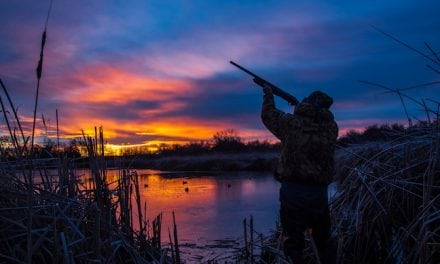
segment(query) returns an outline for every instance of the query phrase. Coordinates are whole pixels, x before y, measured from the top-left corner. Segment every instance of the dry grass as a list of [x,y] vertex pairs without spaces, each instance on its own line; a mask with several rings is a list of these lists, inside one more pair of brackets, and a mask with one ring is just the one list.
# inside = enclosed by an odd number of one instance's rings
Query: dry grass
[[[431,99],[423,100],[415,99],[405,93],[407,90],[436,85],[440,82],[432,82],[399,89],[392,88],[369,82],[364,82],[396,94],[401,101],[405,115],[407,116],[409,128],[404,131],[393,131],[397,139],[389,142],[376,142],[369,144],[341,149],[337,157],[338,165],[338,195],[331,206],[335,230],[339,245],[339,263],[440,263],[440,114],[439,109],[440,103]],[[425,42],[428,54],[414,48],[387,33],[377,29],[380,32],[405,47],[415,52],[429,63],[428,68],[440,76],[440,58],[437,53]],[[427,120],[414,125],[407,106],[408,102],[419,106],[425,114]]]
[[[160,248],[160,217],[155,220],[155,232],[149,236],[145,208],[140,204],[138,174],[122,169],[116,182],[107,182],[104,159],[101,150],[103,138],[101,130],[95,140],[89,137],[84,137],[88,150],[92,179],[84,184],[75,177],[74,161],[62,156],[58,161],[58,169],[48,170],[44,161],[37,159],[30,162],[28,157],[19,161],[2,163],[0,177],[0,260],[10,262],[55,263],[60,262],[71,263],[75,262],[138,263],[157,263],[169,260],[166,248]],[[25,179],[31,169],[33,181],[31,193],[31,217],[29,217],[28,194],[30,185]],[[31,237],[31,252],[27,252],[28,237]],[[31,231],[28,235],[28,225]]]
[[438,263],[440,259],[440,185],[439,168],[440,164],[439,149],[440,139],[439,123],[434,123],[424,127],[420,127],[409,130],[401,135],[400,139],[392,142],[371,144],[362,148],[345,149],[346,155],[339,156],[340,173],[345,176],[340,179],[338,188],[339,194],[332,204],[332,210],[334,222],[339,244],[339,258],[342,263]]

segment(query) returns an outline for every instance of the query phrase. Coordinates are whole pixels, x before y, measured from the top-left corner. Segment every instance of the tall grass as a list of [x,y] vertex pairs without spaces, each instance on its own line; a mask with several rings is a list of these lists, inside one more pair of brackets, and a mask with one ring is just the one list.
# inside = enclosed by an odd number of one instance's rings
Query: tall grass
[[341,263],[438,263],[440,259],[440,214],[439,139],[440,133],[438,123],[422,128],[415,128],[402,135],[398,140],[385,143],[376,143],[360,148],[346,149],[347,154],[339,157],[345,178],[340,179],[339,194],[332,204],[332,210],[334,222],[339,244],[339,254]]
[[[0,170],[0,260],[13,263],[18,262],[52,263],[63,262],[69,263],[78,262],[156,263],[169,261],[166,248],[160,248],[160,217],[155,220],[155,232],[151,237],[147,231],[146,208],[141,206],[138,176],[134,171],[121,170],[115,182],[110,182],[106,177],[105,161],[102,153],[103,135],[101,128],[95,139],[85,136],[84,140],[88,149],[91,178],[87,184],[82,182],[76,177],[75,160],[60,155],[56,169],[48,169],[48,160],[29,157],[1,163]],[[29,170],[29,159],[33,159],[31,199],[32,217],[29,218],[28,194],[30,185],[26,181],[28,175],[22,173],[22,169]],[[28,252],[28,226],[30,226],[31,252]]]
[[[440,82],[432,82],[399,89],[392,88],[369,82],[364,82],[384,89],[397,95],[401,101],[408,123],[408,128],[402,131],[392,130],[394,140],[385,142],[375,142],[341,149],[337,157],[339,176],[338,195],[331,205],[331,210],[334,222],[335,232],[338,238],[339,263],[440,263],[440,141],[439,102],[430,99],[430,106],[422,99],[416,99],[406,94],[406,90],[436,85]],[[440,76],[440,58],[427,43],[428,54],[417,50],[387,33],[378,30],[382,33],[420,55],[430,63],[427,67]],[[407,107],[407,101],[417,104],[426,114],[426,121],[414,124]]]

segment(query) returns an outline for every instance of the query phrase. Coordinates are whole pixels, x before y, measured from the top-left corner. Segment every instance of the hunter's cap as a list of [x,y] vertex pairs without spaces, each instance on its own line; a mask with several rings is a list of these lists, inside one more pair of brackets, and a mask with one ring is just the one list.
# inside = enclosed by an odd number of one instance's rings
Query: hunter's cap
[[325,93],[321,91],[313,91],[309,96],[305,97],[302,101],[302,103],[306,103],[311,104],[319,108],[322,108],[329,109],[330,107],[333,103],[333,99]]

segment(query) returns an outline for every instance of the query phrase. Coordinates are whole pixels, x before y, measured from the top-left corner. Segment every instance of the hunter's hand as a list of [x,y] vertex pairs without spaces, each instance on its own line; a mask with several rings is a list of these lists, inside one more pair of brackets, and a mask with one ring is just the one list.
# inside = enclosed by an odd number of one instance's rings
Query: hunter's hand
[[273,93],[272,87],[266,84],[264,85],[263,85],[262,89],[263,87],[263,90],[264,94],[268,94]]
[[268,93],[272,93],[272,89],[270,85],[269,85],[264,81],[258,78],[254,78],[253,81],[257,84],[263,88],[263,92],[266,94]]

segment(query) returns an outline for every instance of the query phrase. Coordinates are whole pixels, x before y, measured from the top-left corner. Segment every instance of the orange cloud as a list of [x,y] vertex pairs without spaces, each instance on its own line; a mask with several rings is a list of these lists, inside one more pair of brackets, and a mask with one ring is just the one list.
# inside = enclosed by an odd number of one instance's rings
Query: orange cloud
[[171,96],[175,96],[191,92],[195,92],[193,88],[186,82],[178,80],[163,80],[157,79],[147,76],[136,74],[109,66],[95,66],[88,68],[77,74],[76,79],[82,83],[82,87],[76,87],[68,91],[63,92],[60,99],[71,102],[86,103],[84,102],[95,103],[105,103],[109,102],[117,104],[124,103],[134,100],[164,100]]

